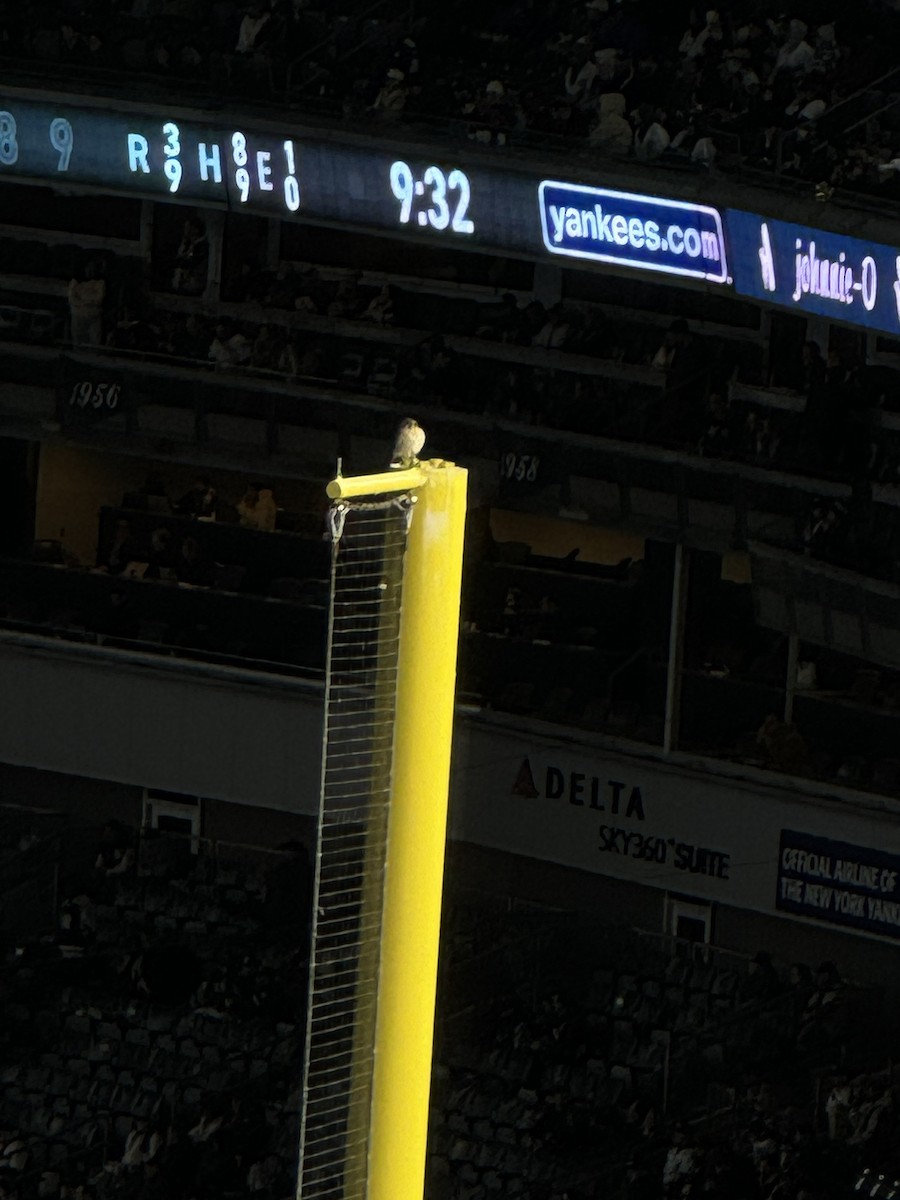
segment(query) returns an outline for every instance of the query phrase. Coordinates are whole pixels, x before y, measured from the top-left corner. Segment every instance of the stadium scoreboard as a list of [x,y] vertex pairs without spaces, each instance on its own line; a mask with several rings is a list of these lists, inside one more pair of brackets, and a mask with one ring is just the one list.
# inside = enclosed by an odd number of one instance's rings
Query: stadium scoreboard
[[590,267],[594,265],[690,280],[758,301],[900,336],[900,248],[790,223],[761,214],[546,177],[502,163],[469,162],[464,147],[427,158],[329,133],[291,133],[290,128],[237,123],[129,107],[105,108],[62,99],[0,94],[0,177],[59,186],[72,184],[107,193],[211,206],[289,221],[307,221],[355,231],[391,232],[418,240]]

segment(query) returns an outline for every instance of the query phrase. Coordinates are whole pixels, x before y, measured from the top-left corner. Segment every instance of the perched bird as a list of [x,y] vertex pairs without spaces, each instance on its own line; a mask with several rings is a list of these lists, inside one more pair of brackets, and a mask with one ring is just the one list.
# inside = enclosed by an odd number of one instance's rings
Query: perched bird
[[408,469],[418,464],[418,456],[423,448],[426,438],[425,432],[414,418],[404,418],[398,427],[392,458],[390,464],[391,469]]

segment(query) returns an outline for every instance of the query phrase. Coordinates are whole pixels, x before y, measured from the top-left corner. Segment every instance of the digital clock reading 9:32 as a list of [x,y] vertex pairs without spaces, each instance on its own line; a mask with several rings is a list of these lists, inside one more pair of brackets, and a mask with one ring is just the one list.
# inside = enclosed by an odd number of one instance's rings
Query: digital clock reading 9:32
[[468,176],[458,168],[446,173],[435,165],[427,166],[420,179],[406,162],[399,160],[392,163],[390,170],[390,184],[395,198],[400,202],[399,223],[405,225],[412,222],[423,228],[430,227],[439,231],[449,229],[457,234],[470,235],[474,232],[474,224],[467,214],[471,197],[471,190]]

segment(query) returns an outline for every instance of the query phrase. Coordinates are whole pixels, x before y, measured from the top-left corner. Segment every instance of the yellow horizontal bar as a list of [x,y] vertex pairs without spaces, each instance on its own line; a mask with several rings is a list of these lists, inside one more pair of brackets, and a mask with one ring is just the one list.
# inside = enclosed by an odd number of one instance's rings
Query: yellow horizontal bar
[[333,500],[397,492],[421,487],[426,479],[426,474],[419,466],[406,469],[398,469],[369,475],[334,478],[326,487],[327,496]]

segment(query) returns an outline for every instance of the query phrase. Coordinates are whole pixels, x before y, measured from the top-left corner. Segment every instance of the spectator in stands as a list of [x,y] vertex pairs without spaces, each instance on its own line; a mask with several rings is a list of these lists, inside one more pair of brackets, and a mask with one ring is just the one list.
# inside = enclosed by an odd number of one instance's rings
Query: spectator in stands
[[801,19],[792,19],[789,24],[786,38],[777,55],[772,75],[773,80],[781,72],[793,75],[805,74],[811,69],[815,56],[813,49],[805,39],[808,31],[807,25]]
[[858,1106],[854,1106],[849,1113],[850,1135],[847,1139],[847,1144],[851,1146],[866,1146],[871,1149],[876,1146],[884,1153],[893,1153],[896,1144],[892,1135],[896,1128],[898,1090],[896,1086],[879,1087],[873,1080],[866,1097]]
[[80,957],[83,953],[88,940],[82,926],[80,905],[68,899],[61,905],[59,920],[59,928],[56,939],[56,943],[60,949],[62,957],[67,958]]
[[642,161],[652,161],[660,157],[670,144],[671,138],[665,125],[666,115],[661,109],[654,110],[650,105],[641,105],[636,114],[633,143],[635,156]]
[[257,484],[250,484],[236,507],[238,512],[240,525],[246,528],[258,528],[257,517],[257,510],[260,498],[260,492]]
[[254,0],[246,9],[239,27],[235,53],[245,55],[252,54],[257,48],[263,44],[265,30],[271,19],[271,13],[267,11],[261,0]]
[[[286,310],[294,310],[296,301],[304,295],[304,281],[301,277],[300,273],[293,264],[282,261],[279,265],[274,277],[269,279],[268,285],[262,298],[264,305]],[[308,273],[318,279],[318,274],[314,270]]]
[[520,341],[522,345],[534,345],[534,340],[547,323],[548,319],[547,311],[542,303],[535,299],[527,303],[521,315]]
[[781,436],[777,425],[769,414],[764,415],[756,410],[750,410],[746,416],[740,442],[740,450],[743,457],[748,460],[768,464],[776,461],[781,445]]
[[161,339],[161,331],[158,326],[142,317],[139,312],[130,306],[125,306],[122,316],[108,335],[107,344],[112,348],[143,353],[151,353],[160,349]]
[[784,773],[801,775],[807,773],[809,768],[808,749],[805,741],[794,723],[781,721],[773,714],[769,714],[761,726],[757,734],[757,742],[763,748],[769,766]]
[[813,391],[822,387],[826,377],[826,365],[819,346],[815,341],[806,341],[803,346],[801,353],[803,390],[808,394]]
[[360,285],[362,273],[358,271],[354,271],[344,278],[340,283],[334,297],[327,310],[329,316],[344,319],[356,319],[367,304]]
[[564,81],[565,92],[574,104],[585,105],[590,99],[594,82],[599,72],[598,66],[588,42],[580,41],[574,45],[572,61],[566,71]]
[[634,131],[625,116],[625,96],[619,92],[607,92],[599,98],[597,122],[591,127],[589,134],[589,142],[606,154],[617,155],[626,155],[632,146]]
[[61,60],[71,64],[85,64],[88,59],[88,50],[86,41],[80,32],[68,21],[64,21],[60,27],[60,36],[59,47]]
[[242,260],[236,273],[232,269],[227,280],[223,282],[222,295],[224,299],[253,304],[261,304],[271,284],[272,273],[252,261]]
[[16,1173],[23,1172],[27,1166],[30,1158],[30,1153],[26,1139],[18,1129],[0,1131],[0,1180],[8,1175],[14,1179]]
[[711,392],[706,404],[707,416],[707,423],[698,444],[698,453],[720,458],[727,458],[733,453],[735,438],[734,415],[731,410],[727,395],[717,392]]
[[194,359],[206,359],[210,340],[208,331],[202,319],[198,314],[189,313],[183,324],[176,327],[171,338],[170,347],[170,352],[179,357]]
[[392,67],[387,70],[384,83],[378,92],[372,106],[373,111],[384,119],[395,119],[406,106],[409,93],[405,80],[405,73],[397,67]]
[[673,1129],[670,1146],[667,1152],[662,1172],[663,1193],[666,1200],[684,1195],[684,1188],[696,1171],[698,1154],[697,1148],[690,1144],[685,1126],[679,1122]]
[[476,330],[476,336],[492,338],[505,342],[517,342],[522,324],[522,314],[515,293],[507,292],[500,297],[500,302],[481,306],[478,312],[480,324]]
[[766,951],[759,951],[748,964],[747,973],[739,988],[738,995],[741,1002],[756,1004],[769,999],[778,994],[781,989],[780,981],[771,960],[771,956]]
[[678,155],[688,159],[693,163],[702,166],[709,167],[715,162],[718,152],[715,142],[708,130],[707,124],[699,117],[692,116],[672,140],[669,150],[673,156]]
[[114,575],[119,575],[127,568],[128,564],[132,562],[145,560],[144,550],[137,537],[133,533],[130,522],[124,519],[117,520],[112,544],[104,560],[100,565],[100,569]]
[[715,10],[708,10],[705,15],[705,20],[702,25],[698,20],[693,21],[683,35],[678,48],[680,54],[688,58],[696,59],[701,58],[706,54],[708,43],[722,43],[724,32],[719,13]]
[[172,280],[172,287],[175,292],[191,295],[201,295],[206,288],[209,247],[203,222],[196,216],[190,216],[185,220],[181,242],[176,255]]
[[216,326],[214,336],[209,348],[207,357],[212,362],[221,367],[246,365],[251,361],[252,346],[249,340],[239,329],[235,330],[229,322],[221,319]]
[[307,369],[310,365],[310,346],[306,344],[299,334],[291,333],[281,351],[278,361],[278,370],[289,376],[315,375],[319,373],[316,369]]
[[825,1104],[825,1108],[828,1130],[829,1141],[846,1140],[851,1132],[849,1117],[853,1090],[849,1081],[842,1076],[836,1080],[829,1094]]
[[34,828],[29,827],[23,831],[16,844],[16,848],[20,853],[24,853],[38,844],[40,840],[38,833]]
[[205,476],[198,476],[189,489],[176,504],[175,511],[180,515],[190,516],[207,519],[215,519],[217,503],[217,494],[209,478]]
[[211,587],[214,581],[215,573],[213,564],[204,554],[199,542],[195,538],[189,537],[183,540],[180,555],[176,561],[175,572],[179,583],[192,587]]
[[276,526],[278,509],[271,489],[264,487],[259,489],[259,496],[255,511],[256,527],[262,531],[273,532]]
[[103,340],[103,310],[106,293],[106,285],[99,260],[91,260],[85,266],[83,280],[72,278],[68,286],[68,296],[72,342],[76,345],[101,345]]
[[818,498],[813,503],[810,517],[804,529],[803,538],[804,552],[821,558],[830,559],[839,554],[847,515],[846,507],[842,501],[825,498]]
[[102,878],[124,874],[133,868],[135,860],[133,844],[133,836],[129,830],[117,823],[110,821],[105,824],[102,830],[94,869]]
[[672,322],[663,338],[662,342],[651,360],[650,365],[657,370],[668,371],[674,362],[678,350],[687,330],[687,324],[684,320],[679,318]]
[[[547,312],[546,319],[532,340],[533,345],[550,349],[562,349],[569,339],[571,331],[571,324],[564,307],[561,303],[555,305]],[[523,327],[528,314],[527,308],[522,321]]]
[[246,8],[238,30],[238,34],[233,54],[224,56],[227,76],[232,83],[244,82],[254,89],[267,84],[270,70],[272,47],[277,44],[280,35],[281,23],[276,18],[276,14],[261,0],[253,0]]
[[138,1119],[127,1135],[125,1148],[120,1161],[123,1167],[138,1168],[153,1160],[163,1147],[163,1139],[158,1128],[154,1127],[148,1119]]
[[252,1164],[247,1174],[246,1185],[251,1196],[272,1196],[276,1194],[275,1188],[283,1173],[281,1161],[276,1154],[269,1154]]
[[813,991],[813,977],[809,968],[805,963],[796,962],[790,965],[788,976],[788,989],[791,999],[791,1006],[795,1024],[799,1024],[806,1009]]
[[819,1049],[832,1044],[841,1031],[844,1013],[843,1007],[844,997],[843,983],[834,963],[829,961],[821,964],[816,972],[815,986],[802,1016],[797,1038],[798,1047],[802,1049]]
[[200,1144],[211,1141],[219,1132],[225,1121],[225,1113],[221,1106],[206,1106],[201,1112],[199,1120],[188,1132],[189,1139],[195,1144]]
[[168,579],[173,577],[177,557],[174,550],[171,533],[169,529],[162,527],[152,531],[151,535],[147,569],[143,578],[151,580]]
[[281,340],[273,331],[269,325],[261,326],[253,343],[250,356],[250,365],[259,369],[276,370],[281,351]]
[[447,346],[443,337],[437,334],[420,342],[416,349],[411,368],[411,380],[417,391],[427,400],[436,400],[442,403],[451,403],[459,393],[461,385],[461,369],[458,356],[452,348]]
[[108,69],[113,63],[110,53],[102,32],[95,28],[88,33],[85,38],[86,52],[86,63],[89,68]]
[[465,105],[463,111],[471,120],[469,137],[482,144],[506,145],[509,133],[514,123],[514,110],[507,98],[505,85],[500,79],[494,79],[487,84],[483,94],[475,100]]
[[393,303],[390,286],[386,283],[370,302],[362,314],[363,319],[368,320],[380,325],[391,324],[394,318]]
[[837,42],[835,22],[831,22],[817,27],[814,44],[814,57],[812,70],[822,76],[831,76],[838,64],[842,55],[841,49]]

